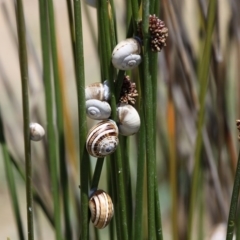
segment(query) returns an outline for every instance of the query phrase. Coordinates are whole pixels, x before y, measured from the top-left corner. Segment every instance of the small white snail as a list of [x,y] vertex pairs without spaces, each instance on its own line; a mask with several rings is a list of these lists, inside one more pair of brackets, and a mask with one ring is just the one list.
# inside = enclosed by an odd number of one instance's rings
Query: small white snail
[[101,101],[96,99],[91,99],[86,101],[86,111],[89,118],[97,120],[102,120],[107,119],[110,117],[111,113],[111,108],[109,104],[105,101]]
[[120,103],[117,108],[117,120],[119,129],[119,133],[122,135],[127,136],[135,134],[139,129],[141,123],[139,115],[135,108],[132,106],[124,103]]
[[34,141],[39,141],[43,138],[45,134],[45,130],[44,129],[40,124],[36,123],[30,123],[29,128],[30,126],[30,139]]
[[115,151],[119,142],[118,137],[118,128],[115,122],[111,120],[103,120],[96,125],[92,127],[89,131],[86,142],[86,147],[89,154],[94,157],[103,157],[112,153]]
[[88,5],[96,8],[97,6],[97,0],[85,0],[86,4]]
[[85,89],[85,98],[86,100],[93,99],[97,99],[101,101],[108,101],[110,97],[110,88],[109,88],[107,80],[102,83],[99,82],[88,85]]
[[108,225],[112,218],[114,214],[114,210],[113,205],[111,198],[105,191],[101,190],[98,190],[94,192],[89,201],[89,208],[91,212],[91,220],[93,223],[95,227],[100,229],[104,228]]
[[141,57],[140,55],[141,51],[141,47],[139,43],[136,39],[132,38],[129,38],[125,40],[117,44],[117,45],[114,49],[112,55],[112,64],[113,64],[115,68],[123,70],[129,70],[134,68],[138,66],[141,62]]

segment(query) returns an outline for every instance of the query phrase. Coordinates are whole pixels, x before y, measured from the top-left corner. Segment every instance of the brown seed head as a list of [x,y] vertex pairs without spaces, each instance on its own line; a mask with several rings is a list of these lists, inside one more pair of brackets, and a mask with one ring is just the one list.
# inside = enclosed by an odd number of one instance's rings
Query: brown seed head
[[121,90],[119,102],[128,104],[135,105],[136,99],[136,98],[138,95],[135,83],[131,82],[129,76],[125,76],[123,82],[122,88]]

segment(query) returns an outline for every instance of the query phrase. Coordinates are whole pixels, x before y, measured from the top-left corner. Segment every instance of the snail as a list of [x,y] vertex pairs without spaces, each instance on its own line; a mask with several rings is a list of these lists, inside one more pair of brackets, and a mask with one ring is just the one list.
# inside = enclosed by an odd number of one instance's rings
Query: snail
[[140,118],[138,113],[134,107],[128,104],[122,103],[120,103],[117,108],[117,115],[118,121],[117,119],[119,129],[119,133],[122,135],[127,136],[135,134],[139,129],[140,127]]
[[102,83],[99,82],[88,85],[85,89],[85,98],[86,100],[93,99],[97,99],[101,101],[108,101],[110,97],[110,89],[108,85],[108,81],[107,80]]
[[115,151],[119,142],[118,139],[118,128],[115,122],[111,120],[103,120],[96,125],[91,128],[88,134],[86,142],[86,147],[89,154],[94,157],[103,157],[112,153]]
[[91,214],[91,220],[93,223],[95,227],[100,229],[104,228],[108,225],[112,218],[114,214],[114,209],[112,201],[110,197],[105,191],[101,190],[96,190],[90,198],[89,202],[89,206]]
[[111,108],[109,104],[105,101],[101,101],[96,99],[91,99],[86,101],[86,111],[89,118],[97,120],[102,120],[107,119],[110,117],[111,113]]
[[117,45],[114,49],[112,55],[112,64],[113,64],[115,68],[123,70],[129,70],[134,68],[138,66],[141,62],[141,57],[140,55],[141,51],[141,47],[138,41],[134,38],[129,38],[125,40],[117,44]]
[[34,141],[39,141],[43,138],[45,134],[45,130],[44,129],[40,124],[36,123],[30,123],[29,128],[30,126],[30,139]]
[[90,6],[93,7],[95,7],[96,9],[97,5],[97,0],[85,0],[85,3]]

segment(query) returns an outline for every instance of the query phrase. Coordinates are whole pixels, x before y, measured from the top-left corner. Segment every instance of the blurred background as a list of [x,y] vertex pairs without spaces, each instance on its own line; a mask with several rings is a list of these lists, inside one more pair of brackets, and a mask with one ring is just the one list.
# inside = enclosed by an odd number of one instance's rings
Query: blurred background
[[[161,2],[160,17],[165,23],[169,30],[169,35],[166,48],[159,55],[158,97],[157,114],[157,171],[163,230],[164,239],[185,239],[187,230],[187,220],[189,204],[191,177],[193,172],[195,143],[197,131],[197,113],[199,109],[199,89],[201,85],[198,78],[198,66],[202,55],[205,36],[206,19],[208,0],[165,0]],[[240,2],[236,0],[218,0],[217,17],[212,40],[211,59],[209,79],[205,110],[205,123],[203,129],[203,140],[200,165],[202,169],[199,180],[200,190],[197,196],[204,204],[196,203],[197,207],[194,217],[194,233],[197,239],[209,239],[214,230],[222,223],[226,224],[227,220],[237,160],[238,148],[236,121],[239,117],[240,101]],[[13,0],[0,0],[0,104],[4,126],[4,130],[8,148],[18,165],[24,169],[24,152],[21,86],[18,53],[16,20]],[[71,180],[73,192],[78,191],[79,178],[77,174],[78,138],[77,99],[73,59],[66,1],[62,0],[54,0],[54,6],[58,48],[62,75],[65,100],[66,125],[68,130],[67,157],[70,163],[69,172]],[[46,128],[45,104],[42,79],[41,46],[38,1],[34,0],[23,0],[26,25],[29,68],[30,102],[30,114],[32,122],[36,121]],[[100,81],[100,66],[96,43],[97,29],[96,10],[82,3],[85,73],[86,85],[92,83]],[[0,239],[18,239],[8,188],[2,154],[0,150]],[[44,200],[49,199],[49,180],[45,147],[46,142],[32,143],[33,177],[34,185]],[[53,228],[37,204],[34,210],[37,224],[36,231],[36,239],[54,239]],[[118,41],[125,39],[126,33],[126,1],[115,0],[118,37]],[[14,170],[18,196],[23,222],[26,230],[26,215],[25,184],[18,172]],[[131,162],[133,193],[135,188],[137,154],[136,137],[130,137],[130,146],[133,162]],[[199,238],[198,229],[203,228],[203,238]],[[175,224],[177,228],[177,238],[173,233],[172,228]],[[106,180],[102,176],[101,184],[106,186]],[[52,208],[51,200],[48,207]],[[89,127],[94,123],[89,121]],[[77,218],[73,213],[73,219]],[[95,160],[91,159],[94,165]],[[220,240],[225,238],[215,238]]]

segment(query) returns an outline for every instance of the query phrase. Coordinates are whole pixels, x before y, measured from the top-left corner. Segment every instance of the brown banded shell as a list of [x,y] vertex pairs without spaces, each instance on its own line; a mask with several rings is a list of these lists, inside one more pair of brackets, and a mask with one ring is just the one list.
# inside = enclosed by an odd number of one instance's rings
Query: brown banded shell
[[118,128],[115,122],[111,120],[103,120],[96,125],[92,127],[89,131],[86,142],[86,147],[88,152],[91,156],[98,157],[103,157],[112,153],[115,151],[119,142],[118,139]]
[[109,88],[107,80],[102,83],[99,82],[88,85],[85,89],[85,98],[86,100],[95,99],[102,101],[108,101],[110,97],[110,88]]
[[101,190],[97,190],[91,197],[89,201],[89,206],[91,213],[91,220],[95,227],[100,229],[104,228],[108,225],[112,218],[114,214],[114,210],[112,201],[110,197],[105,191]]

